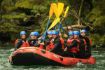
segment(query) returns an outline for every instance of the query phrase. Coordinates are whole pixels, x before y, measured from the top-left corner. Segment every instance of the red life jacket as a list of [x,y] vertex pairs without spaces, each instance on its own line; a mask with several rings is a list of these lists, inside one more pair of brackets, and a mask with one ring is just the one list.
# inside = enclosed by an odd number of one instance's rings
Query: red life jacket
[[51,41],[50,44],[46,46],[46,50],[49,51],[54,48],[54,45]]
[[67,45],[71,45],[71,44],[74,39],[68,39],[67,41]]
[[[69,48],[69,52],[75,53],[79,52],[79,45],[80,41],[77,39],[75,39],[78,43],[77,47],[74,47],[70,49]],[[70,44],[75,40],[73,39],[68,39],[67,42],[68,45],[72,45]]]
[[62,45],[62,49],[63,51],[65,47],[64,44],[64,39],[62,38],[60,38],[60,41]]
[[18,39],[15,40],[15,46],[18,42]]
[[[84,39],[85,50],[87,50],[87,45],[86,47],[87,43],[87,42],[84,38],[83,41]],[[85,38],[89,39],[89,43],[91,47],[92,44],[92,40],[91,40],[87,37]]]
[[44,49],[44,45],[41,45],[40,43],[39,47],[40,49]]
[[85,52],[87,49],[86,44],[86,40],[84,39],[83,38],[85,49],[84,48]]
[[29,47],[29,45],[28,41],[24,42],[26,41],[22,41],[22,43],[21,47]]
[[[54,46],[53,42],[49,42],[51,43],[47,46],[46,45],[46,50],[48,50],[48,51],[54,48]],[[60,41],[62,45],[62,50],[64,50],[64,42],[63,38],[60,38]]]
[[90,42],[91,47],[92,45],[92,40],[90,39],[89,38]]

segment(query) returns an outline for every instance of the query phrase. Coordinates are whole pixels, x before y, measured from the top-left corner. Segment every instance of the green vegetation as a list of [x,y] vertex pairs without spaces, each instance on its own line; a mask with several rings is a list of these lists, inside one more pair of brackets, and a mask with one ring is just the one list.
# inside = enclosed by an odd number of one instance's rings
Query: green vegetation
[[[42,32],[45,30],[46,23],[48,18],[48,16],[50,5],[53,2],[64,2],[65,4],[70,6],[70,10],[67,18],[61,23],[66,23],[66,25],[70,25],[75,24],[84,25],[88,27],[89,27],[90,33],[91,33],[91,37],[93,41],[93,45],[100,46],[105,46],[105,14],[105,8],[104,3],[105,5],[105,0],[0,0],[0,40],[3,41],[5,41],[1,39],[4,38],[6,35],[6,39],[15,40],[13,39],[18,36],[17,32],[18,34],[21,30],[25,30],[29,32],[36,30]],[[6,40],[8,41],[10,40]],[[65,27],[65,24],[64,25]]]

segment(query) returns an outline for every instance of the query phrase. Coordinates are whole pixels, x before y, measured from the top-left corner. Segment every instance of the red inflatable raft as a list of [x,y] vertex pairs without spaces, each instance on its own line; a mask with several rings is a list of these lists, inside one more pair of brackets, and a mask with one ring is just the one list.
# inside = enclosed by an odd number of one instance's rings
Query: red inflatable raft
[[12,53],[10,57],[9,58],[9,62],[14,65],[58,65],[69,66],[77,64],[79,62],[86,64],[95,64],[95,62],[96,62],[94,57],[91,57],[87,59],[81,59],[68,57],[64,57],[53,53],[39,48],[31,47],[23,47],[19,49],[18,49]]

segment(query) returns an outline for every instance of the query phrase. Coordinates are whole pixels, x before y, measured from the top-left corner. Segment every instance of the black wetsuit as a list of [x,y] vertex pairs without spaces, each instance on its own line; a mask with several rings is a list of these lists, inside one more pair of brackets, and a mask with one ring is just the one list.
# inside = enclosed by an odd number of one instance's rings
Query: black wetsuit
[[44,42],[45,43],[44,47],[46,50],[46,46],[50,44],[50,42],[52,39],[53,38],[49,38],[47,37]]
[[79,50],[78,54],[78,58],[88,58],[88,56],[85,49],[86,49],[84,42],[84,40],[80,38]]
[[35,47],[39,46],[38,41],[39,40],[28,40],[28,42],[31,47]]
[[54,48],[50,51],[55,53],[61,55],[62,55],[63,49],[62,50],[62,45],[59,37],[55,38],[53,42],[54,46]]
[[88,37],[83,37],[81,36],[80,38],[85,40],[86,42],[85,49],[84,47],[81,51],[81,53],[83,49],[84,50],[83,54],[84,52],[84,58],[89,58],[91,55],[91,48],[90,41]]

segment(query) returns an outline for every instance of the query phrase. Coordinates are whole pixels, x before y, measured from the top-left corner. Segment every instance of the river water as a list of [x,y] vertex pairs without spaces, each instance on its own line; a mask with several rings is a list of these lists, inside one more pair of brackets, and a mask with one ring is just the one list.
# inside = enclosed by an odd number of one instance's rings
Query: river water
[[102,51],[97,50],[99,51],[93,49],[92,53],[94,57],[95,57],[97,61],[95,65],[88,65],[80,64],[80,63],[75,66],[71,67],[67,67],[55,66],[34,66],[36,65],[32,66],[12,66],[8,61],[8,57],[11,53],[13,49],[9,48],[0,48],[0,70],[105,70],[105,51],[103,50],[104,51],[100,50]]

